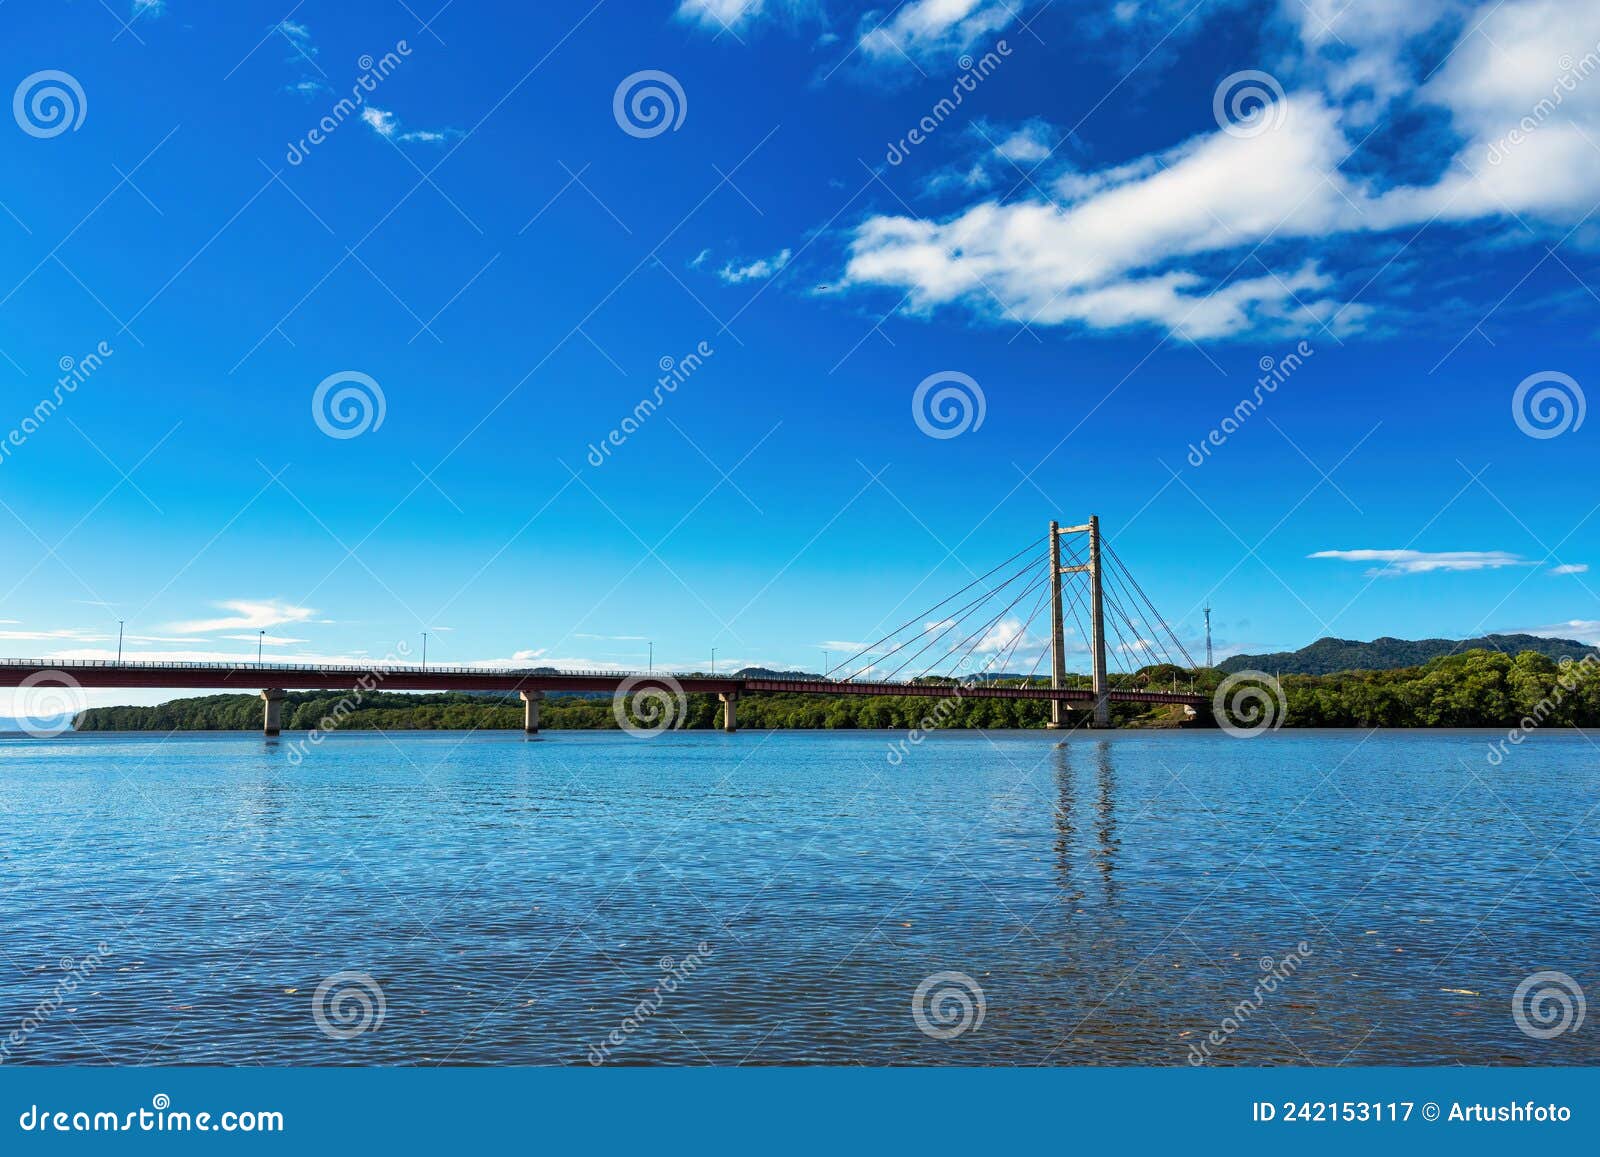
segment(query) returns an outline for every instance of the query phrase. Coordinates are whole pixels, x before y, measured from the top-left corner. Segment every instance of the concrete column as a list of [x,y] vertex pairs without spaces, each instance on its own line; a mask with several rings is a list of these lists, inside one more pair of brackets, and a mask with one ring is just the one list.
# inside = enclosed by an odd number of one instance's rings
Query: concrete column
[[270,737],[279,735],[281,727],[281,703],[285,697],[285,692],[280,689],[268,689],[261,692],[261,697],[264,702],[264,735]]
[[1093,687],[1095,698],[1093,709],[1093,728],[1106,728],[1110,726],[1109,711],[1106,644],[1104,619],[1100,528],[1098,516],[1091,516],[1089,522],[1089,571],[1091,587],[1091,605],[1093,664]]
[[726,733],[734,733],[736,729],[736,710],[737,692],[719,693],[719,698],[723,705],[723,728]]
[[[1064,631],[1061,576],[1060,531],[1058,522],[1052,520],[1049,525],[1049,553],[1052,635],[1052,667],[1051,688],[1059,691],[1065,684]],[[1050,702],[1050,718],[1047,728],[1058,729],[1064,726],[1065,704],[1058,699]]]
[[544,691],[529,691],[525,690],[519,693],[525,705],[525,717],[524,730],[526,734],[538,734],[540,727],[540,705],[544,697]]

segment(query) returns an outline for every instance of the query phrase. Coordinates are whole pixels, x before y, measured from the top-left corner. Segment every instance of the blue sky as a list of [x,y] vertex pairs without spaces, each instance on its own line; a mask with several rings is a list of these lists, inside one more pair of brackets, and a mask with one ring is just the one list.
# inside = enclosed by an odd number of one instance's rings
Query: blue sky
[[[0,531],[6,554],[0,649],[17,656],[110,657],[122,617],[128,656],[253,657],[263,629],[273,658],[384,658],[430,631],[430,660],[639,667],[652,640],[658,666],[819,666],[822,649],[872,639],[1041,535],[1048,520],[1100,514],[1117,550],[1191,645],[1209,599],[1220,653],[1298,647],[1320,636],[1456,636],[1521,629],[1598,640],[1593,422],[1583,424],[1600,312],[1600,8],[1573,0],[1039,4],[1018,0],[909,0],[898,7],[750,0],[522,5],[353,2],[81,1],[0,6],[14,110],[0,134]],[[951,429],[913,406],[920,383],[957,381]]]

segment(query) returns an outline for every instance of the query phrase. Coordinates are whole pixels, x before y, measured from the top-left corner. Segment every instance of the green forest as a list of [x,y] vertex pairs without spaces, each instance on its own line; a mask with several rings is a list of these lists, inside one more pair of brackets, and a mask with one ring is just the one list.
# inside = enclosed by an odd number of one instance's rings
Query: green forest
[[[1554,726],[1600,726],[1600,662],[1592,651],[1583,661],[1562,663],[1529,650],[1513,657],[1496,651],[1472,650],[1404,669],[1349,671],[1323,675],[1285,675],[1281,681],[1284,727],[1515,727],[1526,718]],[[331,729],[324,721],[336,718],[341,729],[518,729],[522,724],[523,709],[517,698],[458,693],[420,694],[373,692],[359,697],[328,692],[289,692],[283,704],[283,730]],[[741,729],[909,729],[926,726],[940,700],[922,696],[853,697],[777,693],[742,695],[737,709]],[[92,708],[77,716],[77,730],[257,730],[261,725],[262,705],[258,696],[229,694],[180,699],[157,706]],[[1049,714],[1046,701],[964,699],[937,711],[937,727],[990,729],[1043,727]],[[618,726],[609,696],[550,696],[544,701],[540,722],[544,729],[606,729]],[[1119,686],[1161,688],[1176,686],[1212,695],[1226,676],[1220,670],[1185,671],[1161,665],[1115,681]],[[1117,726],[1170,727],[1186,722],[1180,709],[1116,704],[1112,719]],[[683,726],[710,729],[721,724],[716,696],[690,694]]]

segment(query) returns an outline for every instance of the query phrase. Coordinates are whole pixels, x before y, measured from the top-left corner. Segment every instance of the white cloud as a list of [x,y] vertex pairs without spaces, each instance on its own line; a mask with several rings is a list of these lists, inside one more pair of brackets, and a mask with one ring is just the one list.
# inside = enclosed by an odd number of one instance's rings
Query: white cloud
[[268,634],[225,634],[218,637],[227,640],[232,640],[263,644],[270,647],[276,647],[305,644],[309,640]]
[[759,17],[765,9],[765,0],[683,0],[677,11],[678,17],[714,31],[725,29],[736,29]]
[[0,630],[0,640],[28,641],[67,640],[82,642],[104,642],[116,637],[103,631],[66,628],[43,630]]
[[219,608],[234,612],[230,617],[197,620],[172,624],[169,629],[182,634],[199,634],[217,631],[240,630],[259,630],[290,623],[309,622],[317,612],[309,608],[292,605],[277,599],[261,600],[235,599],[213,603]]
[[1553,575],[1573,575],[1587,573],[1589,569],[1589,564],[1561,564],[1552,568],[1549,573]]
[[760,258],[742,266],[736,266],[730,260],[718,273],[718,277],[729,285],[751,280],[765,280],[775,275],[787,264],[792,255],[790,249],[786,248],[769,258]]
[[1054,146],[1054,130],[1044,121],[1032,118],[994,144],[994,150],[1001,158],[1022,165],[1037,163],[1050,157]]
[[369,105],[361,110],[360,118],[382,137],[403,142],[440,143],[462,134],[456,129],[432,130],[415,130],[401,131],[401,124],[393,112]]
[[1600,620],[1587,620],[1573,619],[1565,622],[1525,629],[1518,632],[1543,637],[1571,639],[1590,644],[1600,646]]
[[398,132],[399,124],[393,113],[373,106],[366,106],[360,113],[361,120],[367,124],[382,137],[392,137]]
[[1017,18],[1021,0],[910,0],[889,13],[869,12],[863,19],[859,46],[871,58],[925,57],[940,52],[952,52],[967,48],[981,38],[1006,28]]
[[274,26],[274,30],[287,40],[299,56],[308,59],[318,54],[318,48],[312,43],[309,27],[286,19]]
[[1308,556],[1313,559],[1334,559],[1356,562],[1378,562],[1386,565],[1369,570],[1367,574],[1384,576],[1442,571],[1473,571],[1531,564],[1517,555],[1502,551],[1474,551],[1428,552],[1406,549],[1321,550]]
[[147,16],[154,18],[164,14],[166,7],[165,0],[132,0],[132,15],[135,20]]
[[[1080,323],[1095,329],[1154,323],[1190,337],[1220,337],[1298,317],[1301,323],[1334,319],[1339,303],[1326,295],[1333,282],[1310,260],[1288,274],[1261,273],[1220,286],[1177,262],[1260,242],[1269,236],[1318,236],[1336,225],[1347,211],[1335,167],[1344,147],[1332,112],[1317,101],[1295,105],[1279,130],[1246,139],[1218,132],[1194,139],[1151,161],[1087,176],[1068,172],[1056,184],[1057,200],[984,201],[944,222],[889,215],[870,218],[855,231],[845,272],[845,285],[878,285],[907,292],[916,311],[959,302],[979,312],[1044,324]],[[1350,326],[1358,317],[1347,314],[1337,324]]]
[[[1359,0],[1337,25],[1342,42],[1331,39],[1313,17],[1333,15],[1346,0],[1318,0],[1306,16],[1297,74],[1310,82],[1272,106],[1268,131],[1249,134],[1218,127],[1161,151],[1097,171],[1075,172],[1063,162],[1045,162],[1021,197],[981,200],[948,217],[872,215],[852,230],[841,287],[877,287],[906,296],[908,313],[955,305],[980,316],[1100,329],[1149,324],[1194,339],[1326,325],[1338,333],[1361,329],[1375,310],[1371,303],[1345,304],[1328,258],[1350,252],[1350,239],[1422,226],[1499,219],[1557,228],[1580,221],[1600,194],[1600,6],[1589,0],[1482,1],[1458,31],[1461,40],[1431,80],[1421,81],[1418,42],[1447,28],[1465,5],[1449,0],[1394,6]],[[1453,157],[1429,180],[1388,172],[1375,146],[1362,151],[1374,109],[1401,98],[1445,113],[1449,122],[1407,153],[1454,147]],[[1273,274],[1251,261],[1248,280],[1217,278],[1270,240]],[[1044,139],[1033,135],[998,145],[1035,156]]]

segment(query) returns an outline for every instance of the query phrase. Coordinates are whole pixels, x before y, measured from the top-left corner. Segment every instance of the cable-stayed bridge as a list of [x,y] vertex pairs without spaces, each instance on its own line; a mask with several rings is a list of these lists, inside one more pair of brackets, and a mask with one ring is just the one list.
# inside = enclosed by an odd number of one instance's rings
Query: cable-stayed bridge
[[[357,696],[375,691],[485,691],[521,694],[526,732],[539,731],[539,706],[545,695],[578,692],[647,697],[717,694],[723,706],[724,730],[736,729],[736,703],[742,694],[789,693],[1043,700],[1051,704],[1050,727],[1067,727],[1071,710],[1085,711],[1089,726],[1109,727],[1111,703],[1172,704],[1199,711],[1209,698],[1177,687],[1179,671],[1193,672],[1195,660],[1103,537],[1097,516],[1084,524],[1064,527],[1053,521],[1043,541],[1033,541],[971,582],[816,676],[567,670],[486,666],[369,665],[0,659],[0,686],[24,688],[141,688],[257,691],[263,696],[263,733],[276,736],[281,729],[281,703],[288,690],[344,691]],[[1034,624],[1048,620],[1050,641],[1024,675],[1008,670],[1033,635]],[[1067,674],[1067,620],[1084,641],[1091,671],[1082,677]],[[1170,688],[1153,685],[1153,667],[1162,667]],[[1052,667],[1042,676],[1038,670],[1048,653]]]

